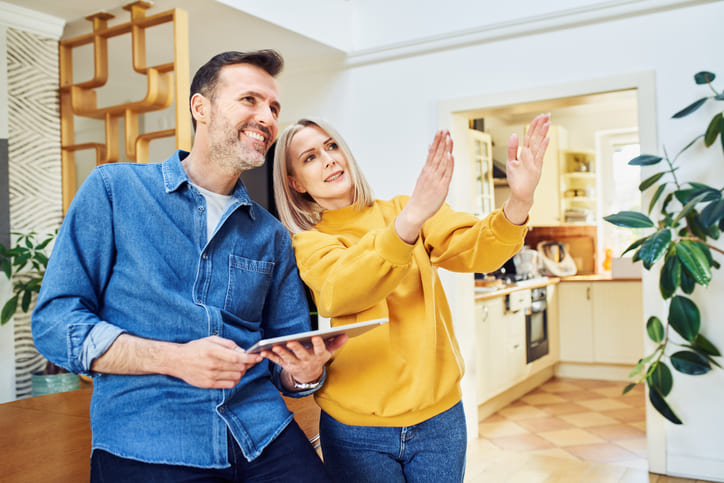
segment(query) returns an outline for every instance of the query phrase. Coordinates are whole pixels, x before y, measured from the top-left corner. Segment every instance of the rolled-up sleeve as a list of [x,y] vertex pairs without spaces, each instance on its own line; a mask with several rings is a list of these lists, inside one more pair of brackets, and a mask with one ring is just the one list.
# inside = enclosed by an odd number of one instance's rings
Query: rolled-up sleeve
[[31,325],[35,346],[48,360],[74,373],[89,374],[91,362],[106,351],[112,343],[123,331],[98,317],[99,298],[110,276],[114,257],[113,240],[113,227],[111,203],[101,175],[95,169],[77,193],[60,229],[52,251],[33,315]]

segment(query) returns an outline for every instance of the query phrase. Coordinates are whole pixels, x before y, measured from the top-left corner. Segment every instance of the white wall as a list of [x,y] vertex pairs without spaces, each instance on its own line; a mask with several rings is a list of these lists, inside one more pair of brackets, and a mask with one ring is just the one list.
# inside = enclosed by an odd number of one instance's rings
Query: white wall
[[[300,72],[284,82],[285,108],[283,115],[288,120],[310,113],[309,107],[320,101],[312,113],[327,117],[346,135],[362,167],[379,197],[387,198],[399,193],[409,193],[425,156],[425,150],[438,124],[449,122],[437,118],[436,106],[440,100],[486,95],[648,71],[655,72],[658,139],[668,146],[681,146],[704,128],[699,124],[670,120],[671,114],[707,92],[697,91],[692,80],[693,73],[704,69],[716,72],[724,79],[724,60],[719,51],[724,4],[716,2],[648,15],[534,34],[394,60],[357,66],[326,81],[318,71],[307,77]],[[717,370],[692,382],[690,377],[677,375],[675,389],[670,400],[687,424],[677,429],[657,417],[651,418],[650,434],[666,436],[661,455],[651,455],[655,464],[663,464],[657,470],[677,475],[716,479],[724,475],[724,458],[719,449],[724,443],[720,410],[724,397],[723,371]],[[683,167],[682,175],[715,185],[724,184],[724,169],[720,153],[702,152],[702,159]],[[461,307],[457,302],[466,297],[449,291],[460,338],[470,338],[472,323],[472,306]],[[649,277],[644,280],[646,310],[660,306],[656,281]],[[714,326],[715,317],[704,321],[703,332],[720,347],[724,348],[724,329]],[[711,288],[703,301],[706,314],[719,314],[724,307]],[[331,102],[327,92],[342,93],[338,102]]]

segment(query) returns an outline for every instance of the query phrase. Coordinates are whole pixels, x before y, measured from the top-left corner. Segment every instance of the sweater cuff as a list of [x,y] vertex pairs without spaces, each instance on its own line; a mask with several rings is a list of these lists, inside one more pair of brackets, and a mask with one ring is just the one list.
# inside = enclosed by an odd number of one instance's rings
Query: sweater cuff
[[518,244],[527,232],[529,217],[527,217],[524,223],[520,225],[516,225],[509,221],[505,215],[502,209],[499,209],[491,219],[490,225],[499,240],[504,243],[512,245]]
[[415,244],[408,244],[400,238],[396,231],[393,223],[380,233],[375,242],[375,250],[391,263],[395,265],[406,265],[410,263]]

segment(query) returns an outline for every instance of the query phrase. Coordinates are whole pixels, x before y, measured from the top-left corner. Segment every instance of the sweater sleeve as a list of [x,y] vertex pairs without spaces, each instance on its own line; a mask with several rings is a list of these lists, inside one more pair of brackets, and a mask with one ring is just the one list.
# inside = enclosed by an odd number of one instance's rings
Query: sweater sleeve
[[483,219],[479,219],[470,214],[453,210],[445,203],[438,212],[423,225],[422,234],[423,242],[433,264],[454,272],[476,272],[485,273],[495,271],[522,247],[527,229],[527,224],[515,225],[508,221],[502,210],[495,210]]
[[357,241],[352,243],[342,235],[332,235],[312,230],[294,235],[293,244],[301,277],[314,293],[318,310],[321,315],[327,317],[337,317],[358,313],[377,304],[391,293],[397,286],[400,280],[412,270],[412,255],[415,245],[408,245],[396,234],[393,223],[382,229],[370,231]]

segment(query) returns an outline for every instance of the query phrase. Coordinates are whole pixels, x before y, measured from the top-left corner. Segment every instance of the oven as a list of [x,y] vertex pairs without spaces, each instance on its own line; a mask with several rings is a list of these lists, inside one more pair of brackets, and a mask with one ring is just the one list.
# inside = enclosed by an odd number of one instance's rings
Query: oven
[[548,354],[549,350],[547,319],[547,309],[546,286],[531,289],[531,303],[525,312],[526,324],[526,362],[530,363]]

